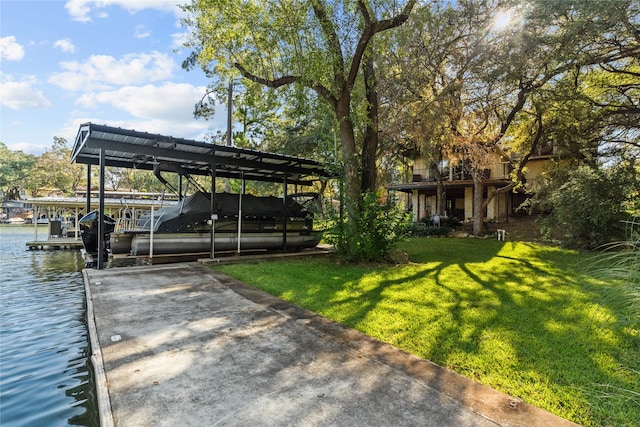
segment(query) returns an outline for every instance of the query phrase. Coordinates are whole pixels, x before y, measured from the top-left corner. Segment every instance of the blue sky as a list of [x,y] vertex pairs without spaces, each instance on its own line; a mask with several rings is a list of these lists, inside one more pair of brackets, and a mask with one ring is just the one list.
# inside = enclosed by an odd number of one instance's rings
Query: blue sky
[[203,95],[208,81],[201,70],[184,71],[180,65],[189,53],[180,47],[185,31],[179,22],[182,11],[175,5],[186,0],[86,0],[50,1],[0,0],[0,37],[1,41],[0,76],[0,140],[11,149],[39,155],[51,146],[55,135],[73,142],[81,122],[91,122],[184,138],[203,140],[204,136],[226,128],[224,106],[217,106],[215,119],[207,121],[193,118],[193,106]]

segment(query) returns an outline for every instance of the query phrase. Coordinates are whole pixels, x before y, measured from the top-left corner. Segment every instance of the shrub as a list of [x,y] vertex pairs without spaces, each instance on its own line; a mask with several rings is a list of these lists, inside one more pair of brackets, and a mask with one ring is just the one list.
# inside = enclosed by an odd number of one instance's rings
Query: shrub
[[409,236],[416,237],[441,236],[446,236],[453,230],[449,227],[441,227],[431,226],[422,221],[418,222],[413,222],[409,223],[407,231]]
[[547,180],[537,192],[535,199],[535,206],[551,213],[543,221],[543,231],[546,237],[558,240],[562,244],[568,247],[592,249],[612,241],[621,240],[624,234],[623,220],[629,219],[626,210],[629,194],[628,176],[622,168],[601,169],[587,166],[580,166],[574,169],[558,169],[549,174]]
[[337,253],[344,259],[348,261],[377,261],[382,260],[390,249],[407,234],[408,217],[391,197],[386,203],[381,203],[377,194],[369,192],[364,194],[359,217],[352,219],[351,223],[346,219],[341,219],[334,210],[327,211],[333,213],[332,226],[325,233],[325,240],[336,247]]

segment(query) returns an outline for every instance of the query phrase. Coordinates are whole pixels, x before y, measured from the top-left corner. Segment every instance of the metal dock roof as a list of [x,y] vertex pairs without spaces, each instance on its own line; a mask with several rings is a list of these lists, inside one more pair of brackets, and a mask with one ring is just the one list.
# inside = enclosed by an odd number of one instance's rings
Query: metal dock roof
[[192,175],[209,175],[214,171],[220,177],[273,182],[282,182],[286,179],[290,184],[311,185],[313,178],[332,177],[318,161],[298,157],[208,143],[90,123],[85,123],[80,126],[71,155],[71,161],[82,164],[99,165],[100,149],[104,149],[105,166],[109,166],[152,170],[155,165],[161,162],[177,163]]

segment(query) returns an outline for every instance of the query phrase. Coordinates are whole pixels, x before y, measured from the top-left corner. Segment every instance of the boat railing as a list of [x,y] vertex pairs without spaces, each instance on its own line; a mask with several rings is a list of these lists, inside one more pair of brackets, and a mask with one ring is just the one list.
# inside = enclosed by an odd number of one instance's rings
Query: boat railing
[[121,232],[133,228],[133,226],[134,222],[132,218],[124,217],[121,217],[117,218],[116,223],[114,230],[116,232]]
[[149,214],[150,210],[126,206],[118,211],[118,214],[114,231],[117,232],[122,232],[134,229],[138,227],[138,224],[141,217],[146,214]]
[[[158,210],[153,210],[145,212],[150,214],[149,215],[143,224],[137,221],[134,224],[137,226],[135,228],[146,230],[151,230],[152,221],[154,230],[156,231],[165,213],[164,211],[160,211],[160,213],[158,216]],[[151,220],[154,216],[153,221]]]

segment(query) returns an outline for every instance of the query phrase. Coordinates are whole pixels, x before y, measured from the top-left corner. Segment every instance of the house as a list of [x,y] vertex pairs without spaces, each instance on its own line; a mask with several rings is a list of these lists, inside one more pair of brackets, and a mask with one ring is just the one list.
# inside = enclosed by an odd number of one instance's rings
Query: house
[[[473,216],[474,200],[473,196],[474,182],[466,167],[462,164],[454,164],[448,161],[441,162],[436,170],[428,165],[428,161],[423,158],[416,158],[414,162],[410,182],[391,185],[389,189],[407,193],[408,198],[407,205],[412,213],[414,221],[430,218],[437,214],[439,181],[437,177],[440,176],[444,200],[444,216],[462,221],[470,221]],[[516,210],[530,197],[536,180],[555,156],[548,149],[548,152],[540,150],[528,160],[523,170],[524,178],[524,187],[499,193],[487,204],[484,214],[485,221],[501,222],[516,214]],[[512,166],[507,159],[496,153],[488,156],[484,165],[482,165],[484,190],[482,198],[486,201],[488,194],[511,183]]]

